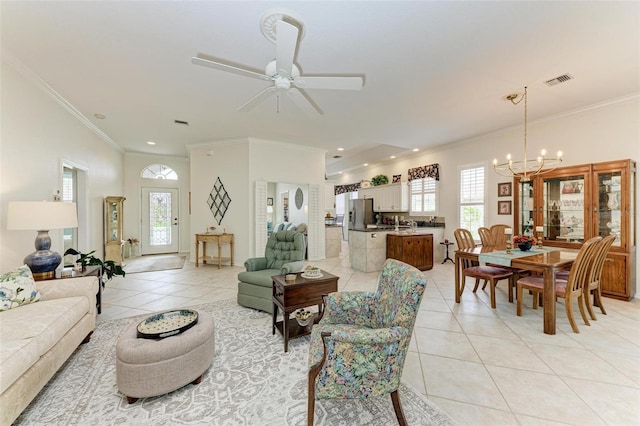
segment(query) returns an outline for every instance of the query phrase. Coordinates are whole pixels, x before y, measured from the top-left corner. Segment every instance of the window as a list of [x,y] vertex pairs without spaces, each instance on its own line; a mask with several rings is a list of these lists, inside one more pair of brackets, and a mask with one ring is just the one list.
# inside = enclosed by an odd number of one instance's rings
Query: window
[[141,176],[143,178],[155,179],[178,180],[177,173],[167,166],[162,164],[153,164],[148,166],[142,171]]
[[460,190],[460,197],[459,204],[460,208],[459,221],[459,227],[470,230],[475,239],[479,239],[478,228],[484,226],[485,200],[484,201],[485,185],[485,170],[484,166],[475,165],[466,167],[460,169],[460,176],[459,180]]
[[413,179],[410,183],[410,214],[417,216],[436,216],[438,211],[437,194],[438,184],[435,178],[427,178]]
[[[62,202],[77,202],[77,171],[69,167],[63,166],[62,191]],[[63,235],[64,251],[70,248],[78,249],[78,241],[77,228],[65,228],[63,231]],[[63,260],[65,265],[70,265],[75,262],[76,256],[68,255]]]

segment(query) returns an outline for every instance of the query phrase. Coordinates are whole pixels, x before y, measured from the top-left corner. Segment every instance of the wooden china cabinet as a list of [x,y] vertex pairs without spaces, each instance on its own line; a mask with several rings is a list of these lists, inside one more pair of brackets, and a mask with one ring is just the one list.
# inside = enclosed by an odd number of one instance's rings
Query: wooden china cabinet
[[104,201],[104,233],[105,255],[105,260],[113,260],[116,265],[123,265],[123,250],[124,246],[123,231],[123,204],[126,198],[119,196],[107,196]]
[[545,174],[536,176],[529,182],[522,182],[516,178],[514,184],[514,232],[519,234],[534,235],[536,226],[544,226],[544,244],[550,246],[578,249],[584,241],[595,236],[618,235],[608,255],[603,272],[602,291],[607,296],[628,300],[634,297],[635,291],[636,225],[635,221],[636,189],[636,162],[631,159],[558,168]]

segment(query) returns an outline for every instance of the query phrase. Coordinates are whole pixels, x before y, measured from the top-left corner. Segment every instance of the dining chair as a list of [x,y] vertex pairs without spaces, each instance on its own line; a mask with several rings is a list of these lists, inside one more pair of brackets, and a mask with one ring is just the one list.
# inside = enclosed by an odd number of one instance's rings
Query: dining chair
[[321,320],[312,328],[309,353],[307,424],[313,426],[315,399],[359,399],[385,395],[390,395],[398,423],[403,426],[407,424],[400,402],[398,389],[416,318],[426,285],[426,276],[414,267],[394,259],[387,259],[383,266],[376,292],[355,291],[335,292],[323,296],[324,308]]
[[506,249],[506,242],[505,229],[512,227],[510,225],[502,224],[495,224],[490,227],[490,232],[491,230],[493,244],[496,249]]
[[[508,281],[509,302],[513,302],[513,290],[514,286],[513,273],[510,269],[496,266],[485,265],[481,265],[477,263],[468,263],[465,261],[462,272],[460,294],[464,291],[466,277],[470,277],[475,279],[475,285],[473,290],[474,294],[478,289],[480,280],[484,280],[483,290],[488,282],[490,285],[490,293],[491,307],[496,309],[495,287],[499,281],[507,279]],[[475,242],[470,231],[463,228],[459,228],[454,231],[454,235],[458,244],[459,249],[471,248],[475,247]]]
[[485,227],[479,227],[478,230],[482,246],[493,246],[494,244],[493,237],[489,228]]
[[[614,235],[608,235],[601,240],[595,250],[594,260],[590,269],[586,283],[584,287],[584,300],[588,312],[592,320],[597,320],[594,312],[592,306],[598,306],[603,314],[606,315],[606,311],[602,303],[601,290],[601,283],[604,264],[608,253],[616,237],[615,233]],[[593,305],[591,303],[591,297],[592,291],[594,300]]]
[[[582,245],[570,270],[567,280],[560,279],[556,279],[556,296],[565,298],[565,310],[572,329],[576,333],[580,333],[573,317],[573,300],[577,299],[581,315],[586,325],[590,325],[586,315],[584,303],[584,292],[583,288],[585,284],[593,258],[594,252],[602,238],[598,236],[590,239]],[[516,284],[517,296],[517,307],[516,312],[517,316],[522,316],[523,290],[525,289],[530,290],[533,294],[532,308],[537,310],[538,299],[544,290],[544,280],[542,276],[529,276],[518,279]]]

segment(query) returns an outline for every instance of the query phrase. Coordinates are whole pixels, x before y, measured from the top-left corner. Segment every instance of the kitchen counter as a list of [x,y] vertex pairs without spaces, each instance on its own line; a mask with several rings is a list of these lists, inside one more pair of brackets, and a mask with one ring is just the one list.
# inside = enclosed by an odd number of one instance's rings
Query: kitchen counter
[[434,262],[440,262],[445,258],[444,245],[439,244],[444,238],[444,227],[421,227],[413,234],[409,233],[409,228],[396,232],[392,229],[380,229],[372,228],[365,230],[349,230],[349,251],[351,266],[354,270],[365,272],[370,272],[381,271],[384,263],[387,257],[386,246],[387,234],[398,235],[416,235],[433,234],[433,246]]

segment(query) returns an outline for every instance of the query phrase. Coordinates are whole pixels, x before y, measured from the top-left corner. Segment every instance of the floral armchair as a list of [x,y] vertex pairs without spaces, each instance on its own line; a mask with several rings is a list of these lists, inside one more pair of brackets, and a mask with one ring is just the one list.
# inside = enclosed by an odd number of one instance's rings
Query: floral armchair
[[398,390],[406,355],[418,310],[426,284],[426,278],[417,268],[393,259],[388,259],[383,266],[376,292],[337,292],[325,296],[325,308],[323,318],[312,329],[309,360],[308,425],[313,425],[315,399],[352,398],[363,398],[391,394],[394,409],[400,425],[406,424],[398,395]]

